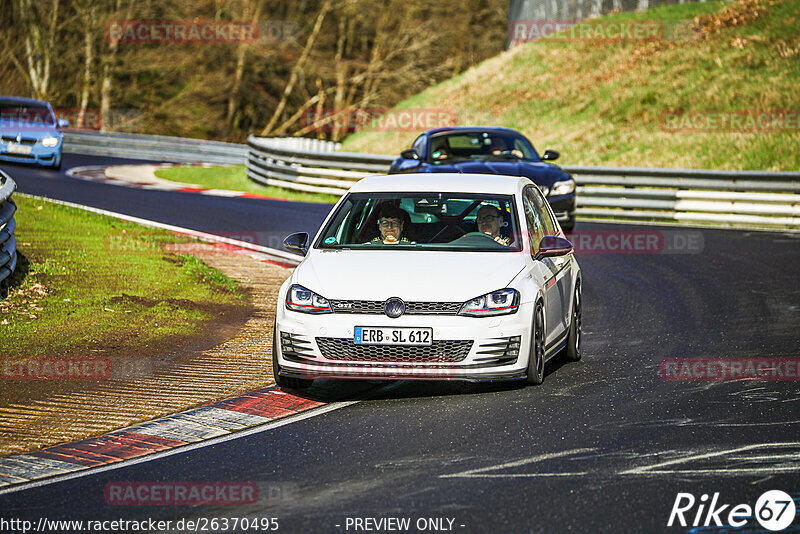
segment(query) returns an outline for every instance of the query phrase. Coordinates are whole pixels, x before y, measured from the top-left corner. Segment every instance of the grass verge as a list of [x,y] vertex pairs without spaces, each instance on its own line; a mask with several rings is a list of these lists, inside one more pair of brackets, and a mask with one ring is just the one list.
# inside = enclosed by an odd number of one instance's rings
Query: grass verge
[[[595,20],[655,20],[664,24],[664,37],[654,41],[584,41],[568,42],[544,39],[518,46],[400,103],[397,108],[454,110],[461,124],[503,125],[523,131],[539,149],[551,148],[561,151],[563,164],[766,170],[800,170],[800,133],[795,119],[800,111],[800,37],[800,0],[738,0],[734,2],[716,1],[667,6],[642,13],[622,13]],[[665,121],[668,113],[676,111],[700,114],[718,112],[754,112],[781,110],[794,114],[794,126],[770,131],[749,131],[743,128],[724,131],[675,130]],[[359,132],[344,141],[344,150],[396,154],[408,147],[419,132]]]
[[15,196],[18,207],[16,236],[20,258],[5,300],[0,301],[0,356],[16,359],[43,356],[84,356],[107,351],[139,354],[144,347],[171,339],[196,335],[223,310],[243,309],[248,306],[246,294],[239,289],[234,281],[191,256],[170,254],[162,249],[162,245],[190,240],[165,231],[148,228],[37,199]]
[[316,203],[333,204],[340,198],[334,195],[319,193],[310,193],[270,186],[265,186],[255,183],[246,176],[245,166],[186,167],[174,167],[155,170],[155,175],[162,179],[193,184],[208,188],[234,190],[294,201]]

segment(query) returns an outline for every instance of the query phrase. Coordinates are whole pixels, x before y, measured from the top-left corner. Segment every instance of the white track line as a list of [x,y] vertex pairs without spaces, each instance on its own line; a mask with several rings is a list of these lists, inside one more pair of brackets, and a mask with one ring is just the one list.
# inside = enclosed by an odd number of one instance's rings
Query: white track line
[[572,473],[559,472],[555,473],[535,473],[505,474],[501,473],[495,474],[486,474],[487,471],[493,471],[511,468],[561,457],[582,453],[595,451],[595,448],[579,448],[570,450],[556,452],[537,455],[529,458],[495,465],[487,467],[469,470],[457,473],[439,476],[442,478],[503,478],[526,477],[549,476],[579,476],[587,474],[586,472]]

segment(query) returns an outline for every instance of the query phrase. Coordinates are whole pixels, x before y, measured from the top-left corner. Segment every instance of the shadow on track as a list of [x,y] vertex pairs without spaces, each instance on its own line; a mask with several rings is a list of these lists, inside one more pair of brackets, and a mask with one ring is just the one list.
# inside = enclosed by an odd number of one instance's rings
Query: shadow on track
[[[529,387],[533,393],[538,389],[534,386],[527,386],[525,380],[510,380],[475,383],[463,381],[411,380],[327,380],[319,379],[309,389],[303,390],[286,389],[285,391],[299,397],[320,402],[327,402],[394,400],[398,399],[444,397],[460,395],[475,395],[517,390]],[[546,363],[545,376],[550,375],[568,363],[559,358],[555,358]]]

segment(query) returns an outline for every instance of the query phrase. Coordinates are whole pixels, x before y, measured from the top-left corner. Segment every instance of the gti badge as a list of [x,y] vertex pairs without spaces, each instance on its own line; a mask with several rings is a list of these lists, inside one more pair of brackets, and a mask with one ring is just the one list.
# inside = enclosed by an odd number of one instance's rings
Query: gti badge
[[385,302],[384,306],[384,310],[386,315],[391,318],[396,318],[401,316],[405,312],[406,306],[404,302],[400,299],[395,297],[396,298],[391,298]]

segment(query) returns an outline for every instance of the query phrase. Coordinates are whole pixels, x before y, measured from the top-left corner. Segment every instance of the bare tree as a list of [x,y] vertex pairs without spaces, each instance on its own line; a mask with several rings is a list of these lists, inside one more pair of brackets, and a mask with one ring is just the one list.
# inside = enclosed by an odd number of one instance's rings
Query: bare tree
[[323,21],[331,8],[332,0],[325,0],[318,14],[313,28],[304,48],[303,52],[293,68],[288,82],[283,92],[281,99],[270,120],[261,132],[261,136],[266,136],[272,131],[275,124],[279,119],[282,114],[288,99],[292,92],[299,75],[308,58],[315,41],[321,29]]
[[[109,32],[106,36],[107,46],[104,52],[101,56],[102,76],[100,87],[100,112],[102,119],[102,130],[106,131],[110,125],[111,94],[113,86],[114,71],[119,45],[119,40]],[[132,11],[132,4],[134,0],[131,0],[123,5],[123,0],[113,0],[112,9],[108,16],[108,22],[112,22],[113,17],[117,17],[122,20],[130,19]]]
[[47,99],[49,95],[52,55],[55,51],[55,41],[59,12],[59,0],[42,1],[24,0],[14,0],[15,13],[23,40],[24,56],[28,79],[34,96],[39,99]]
[[88,107],[93,76],[94,51],[95,47],[94,43],[97,26],[96,22],[97,18],[97,6],[94,0],[83,0],[75,4],[81,22],[83,27],[84,37],[84,64],[82,84],[80,96],[79,113],[76,122],[75,127],[80,127],[85,126],[86,120],[86,111]]
[[[235,112],[239,104],[239,93],[241,89],[242,79],[244,74],[245,62],[247,53],[250,47],[250,43],[242,42],[237,49],[237,60],[234,75],[234,82],[228,100],[227,112],[226,119],[228,123],[235,126],[234,121]],[[246,0],[243,11],[243,20],[251,20],[254,25],[258,24],[260,19],[263,6],[263,0]]]

